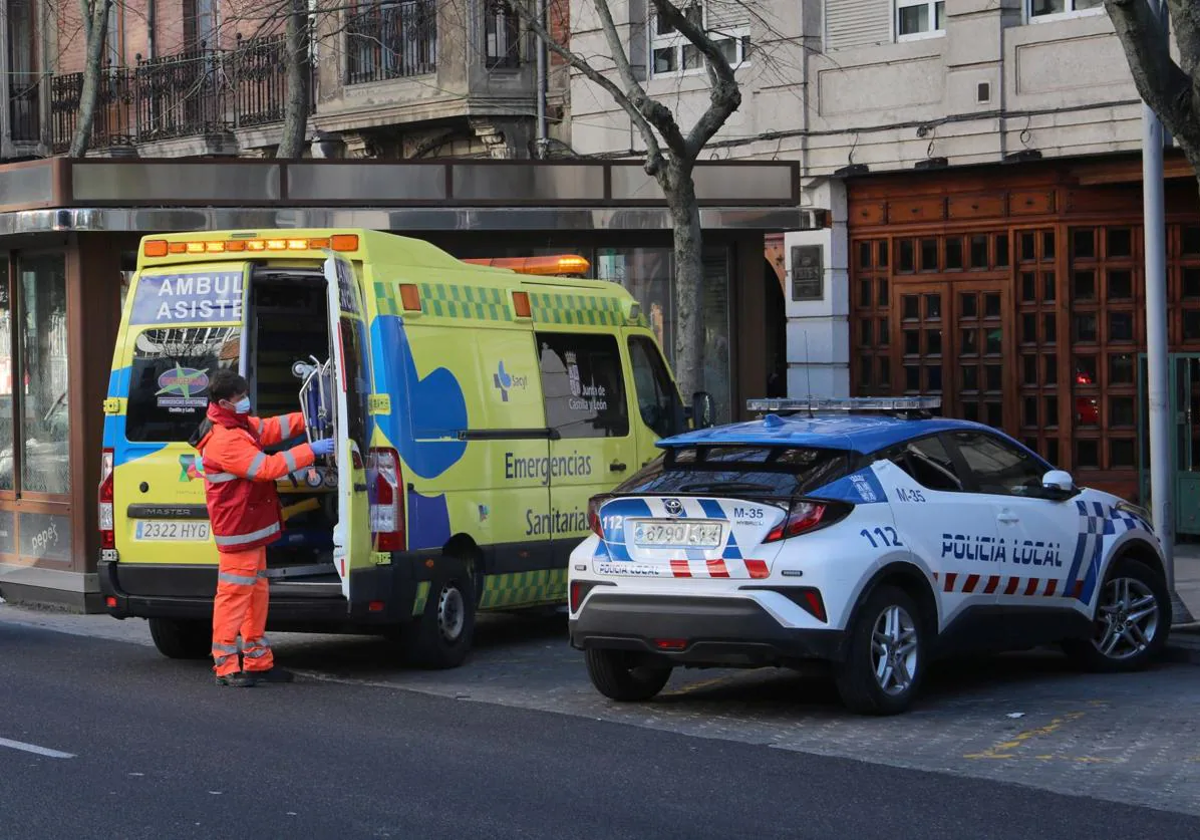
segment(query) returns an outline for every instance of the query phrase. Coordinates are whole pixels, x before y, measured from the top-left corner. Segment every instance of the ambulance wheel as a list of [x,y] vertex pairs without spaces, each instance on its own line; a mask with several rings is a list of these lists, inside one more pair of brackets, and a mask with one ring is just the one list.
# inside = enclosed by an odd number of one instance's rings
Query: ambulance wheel
[[1146,565],[1131,558],[1121,558],[1114,562],[1099,593],[1091,638],[1064,640],[1063,649],[1076,664],[1089,671],[1108,673],[1136,671],[1145,667],[1165,649],[1171,622],[1171,600],[1165,580]]
[[904,591],[894,586],[884,585],[875,590],[862,605],[849,632],[846,660],[839,664],[836,673],[837,688],[845,706],[855,713],[871,715],[889,715],[902,713],[910,707],[918,692],[924,671],[927,646],[925,640],[926,625],[916,602]]
[[173,659],[198,660],[210,657],[212,648],[212,632],[211,623],[200,621],[189,621],[160,618],[148,618],[151,635],[157,649],[165,656]]
[[646,701],[657,695],[669,680],[672,670],[670,666],[639,665],[635,660],[631,661],[631,653],[622,650],[588,649],[585,653],[585,660],[589,676],[596,689],[605,696],[615,701],[628,702]]
[[455,668],[463,663],[471,646],[473,637],[476,599],[474,581],[466,565],[458,561],[445,562],[437,576],[431,583],[424,611],[416,623],[415,634],[410,651],[411,661],[417,666],[434,670]]

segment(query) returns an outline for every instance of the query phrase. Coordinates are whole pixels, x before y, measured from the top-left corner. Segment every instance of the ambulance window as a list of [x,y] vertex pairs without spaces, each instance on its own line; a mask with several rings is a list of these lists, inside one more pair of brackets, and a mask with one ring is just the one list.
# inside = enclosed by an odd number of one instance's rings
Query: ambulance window
[[150,328],[137,335],[134,344],[126,417],[126,435],[129,441],[155,442],[186,441],[204,418],[207,409],[209,377],[219,368],[238,369],[241,345],[241,329],[237,327]]
[[676,413],[677,396],[666,367],[657,348],[650,339],[640,336],[630,338],[629,346],[638,407],[642,418],[646,425],[662,438],[676,433]]
[[618,345],[615,337],[604,335],[538,333],[537,337],[542,381],[548,425],[564,438],[623,437],[629,434],[629,423],[623,385],[623,376]]

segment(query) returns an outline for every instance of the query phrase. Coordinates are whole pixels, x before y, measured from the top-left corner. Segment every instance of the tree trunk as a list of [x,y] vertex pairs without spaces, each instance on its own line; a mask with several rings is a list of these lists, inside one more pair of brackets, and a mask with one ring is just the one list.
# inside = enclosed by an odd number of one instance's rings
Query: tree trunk
[[660,171],[658,178],[666,198],[672,222],[675,275],[675,346],[674,371],[685,401],[689,401],[696,392],[704,390],[704,362],[705,332],[701,311],[704,270],[702,255],[702,233],[699,210],[697,205],[691,163],[683,164],[673,160]]
[[292,0],[285,31],[286,101],[281,141],[277,151],[277,158],[292,159],[301,158],[306,142],[310,97],[309,92],[310,75],[309,68],[308,9],[306,0]]
[[91,138],[103,68],[103,57],[107,31],[109,7],[114,0],[93,0],[90,13],[90,20],[87,25],[87,53],[75,131],[68,152],[70,158],[80,158],[86,156]]

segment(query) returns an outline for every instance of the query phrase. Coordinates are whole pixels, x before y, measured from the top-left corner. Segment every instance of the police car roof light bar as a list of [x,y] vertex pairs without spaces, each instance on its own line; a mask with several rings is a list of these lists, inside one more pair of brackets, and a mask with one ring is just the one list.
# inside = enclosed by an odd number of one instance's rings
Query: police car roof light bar
[[937,396],[906,396],[902,397],[796,398],[767,398],[751,399],[747,401],[747,410],[760,414],[787,414],[806,411],[812,413],[819,411],[910,413],[927,413],[941,406],[941,398]]

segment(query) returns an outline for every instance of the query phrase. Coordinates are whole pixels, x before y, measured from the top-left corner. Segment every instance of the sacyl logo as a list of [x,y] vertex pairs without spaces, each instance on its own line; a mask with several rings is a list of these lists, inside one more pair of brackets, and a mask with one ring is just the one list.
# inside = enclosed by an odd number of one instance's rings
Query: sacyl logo
[[524,390],[527,386],[527,377],[523,376],[516,376],[509,373],[505,370],[504,362],[500,360],[497,371],[493,376],[494,387],[499,391],[503,402],[508,402],[510,391],[516,389]]

